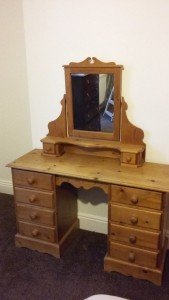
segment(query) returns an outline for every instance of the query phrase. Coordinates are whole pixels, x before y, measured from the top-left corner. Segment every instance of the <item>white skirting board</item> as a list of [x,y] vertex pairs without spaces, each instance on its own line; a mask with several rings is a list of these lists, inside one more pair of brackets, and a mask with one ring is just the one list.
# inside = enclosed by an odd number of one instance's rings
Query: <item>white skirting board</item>
[[13,194],[13,188],[12,181],[8,180],[6,180],[0,179],[0,193],[11,194]]
[[[80,223],[80,228],[86,230],[92,231],[100,233],[107,234],[108,223],[107,222],[107,218],[102,217],[94,215],[83,213],[79,213],[78,216]],[[9,180],[4,180],[0,179],[0,193],[11,194],[13,194],[13,189],[12,182]],[[169,239],[169,228],[168,228],[166,236],[168,237],[168,241]],[[169,248],[169,242],[168,244],[168,250]]]
[[86,230],[92,231],[100,233],[107,234],[108,230],[107,231],[108,225],[108,223],[107,218],[102,217],[94,215],[83,213],[79,213],[78,216],[80,223],[80,228]]

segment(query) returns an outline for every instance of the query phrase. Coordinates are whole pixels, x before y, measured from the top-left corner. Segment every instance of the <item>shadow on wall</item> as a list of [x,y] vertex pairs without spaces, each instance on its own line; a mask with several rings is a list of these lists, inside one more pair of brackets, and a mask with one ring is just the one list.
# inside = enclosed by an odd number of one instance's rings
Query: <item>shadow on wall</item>
[[78,191],[78,199],[85,204],[89,203],[89,201],[92,205],[96,206],[102,203],[107,203],[108,201],[108,196],[102,189],[97,187],[97,188],[94,187],[88,190],[84,190],[86,189],[80,188]]

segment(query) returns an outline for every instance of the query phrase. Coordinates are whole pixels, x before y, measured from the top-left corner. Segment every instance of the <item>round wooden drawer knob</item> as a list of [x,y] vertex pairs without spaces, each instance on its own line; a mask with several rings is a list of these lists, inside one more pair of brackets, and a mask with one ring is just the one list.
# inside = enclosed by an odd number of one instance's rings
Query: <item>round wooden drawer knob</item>
[[132,158],[129,156],[127,156],[126,159],[127,162],[130,163]]
[[30,185],[34,184],[35,180],[35,178],[27,178],[27,181]]
[[49,146],[47,146],[46,149],[47,152],[50,152],[51,151],[51,147]]
[[133,225],[137,224],[138,222],[138,218],[134,216],[132,216],[130,220]]
[[129,238],[129,242],[133,244],[136,243],[137,238],[136,237],[135,235],[130,235]]
[[130,252],[128,258],[129,261],[131,262],[135,262],[135,253],[134,252]]
[[33,220],[37,219],[38,216],[37,213],[33,213],[30,215],[30,219]]
[[132,197],[131,195],[131,200],[132,204],[137,204],[138,202],[138,196],[134,195]]
[[29,202],[32,203],[34,203],[36,200],[37,199],[35,195],[31,195],[29,198]]
[[37,237],[39,235],[39,231],[37,229],[33,229],[32,231],[32,235],[33,237]]

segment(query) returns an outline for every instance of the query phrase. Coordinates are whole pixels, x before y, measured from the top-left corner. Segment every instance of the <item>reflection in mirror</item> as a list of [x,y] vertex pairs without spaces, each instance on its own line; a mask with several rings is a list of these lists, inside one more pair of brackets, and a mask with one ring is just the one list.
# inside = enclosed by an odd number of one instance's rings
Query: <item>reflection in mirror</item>
[[79,74],[71,74],[72,90],[73,107],[73,111],[74,129],[79,130],[93,131],[108,132],[113,132],[114,114],[114,74]]

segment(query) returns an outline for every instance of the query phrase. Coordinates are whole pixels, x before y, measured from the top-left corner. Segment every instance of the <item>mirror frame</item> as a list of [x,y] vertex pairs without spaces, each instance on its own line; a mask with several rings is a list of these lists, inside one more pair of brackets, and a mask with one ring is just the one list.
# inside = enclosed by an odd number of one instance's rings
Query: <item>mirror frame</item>
[[[122,79],[122,75],[123,65],[117,65],[113,62],[107,63],[102,62],[95,57],[91,58],[89,57],[83,61],[78,63],[72,62],[68,65],[64,65],[65,75],[66,96],[67,112],[67,124],[68,136],[72,137],[87,138],[106,140],[111,140],[118,141],[120,140],[121,108],[121,95]],[[72,89],[71,74],[79,74],[77,73],[90,74],[114,74],[114,104],[115,102],[114,109],[114,130],[112,133],[93,131],[78,130],[74,128],[73,112],[73,108]]]
[[[137,127],[130,122],[127,117],[127,104],[121,96],[121,86],[123,66],[112,63],[104,63],[95,58],[88,58],[80,63],[72,63],[64,66],[65,73],[66,93],[61,101],[62,108],[61,113],[58,118],[48,123],[48,127],[49,131],[46,137],[41,140],[43,144],[43,155],[58,157],[68,153],[77,155],[82,154],[95,156],[99,156],[104,158],[109,157],[120,160],[120,165],[136,167],[142,166],[145,160],[146,146],[143,140],[144,136],[144,133],[142,129]],[[75,130],[73,124],[73,112],[72,89],[71,74],[75,73],[110,74],[114,74],[115,84],[115,98],[116,102],[115,113],[116,113],[115,120],[115,128],[114,132],[110,133],[91,131]]]

